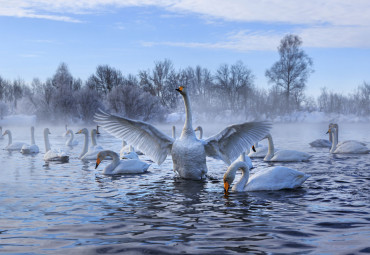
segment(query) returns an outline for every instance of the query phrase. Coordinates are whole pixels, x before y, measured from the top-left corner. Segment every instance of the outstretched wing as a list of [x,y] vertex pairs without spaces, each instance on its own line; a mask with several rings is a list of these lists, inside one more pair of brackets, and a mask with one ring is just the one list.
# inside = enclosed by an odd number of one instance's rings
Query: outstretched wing
[[95,114],[94,119],[96,123],[97,123],[109,132],[115,136],[123,139],[136,148],[137,148],[143,152],[159,165],[165,160],[167,155],[170,153],[171,149],[174,139],[166,135],[157,129],[153,126],[147,123],[118,116],[107,113],[99,109],[99,111]]
[[267,122],[247,122],[242,124],[234,125],[229,126],[219,133],[205,140],[205,148],[207,156],[222,160],[226,163],[229,164],[233,161],[244,151],[249,148],[254,144],[264,138],[269,131],[271,127],[271,123]]

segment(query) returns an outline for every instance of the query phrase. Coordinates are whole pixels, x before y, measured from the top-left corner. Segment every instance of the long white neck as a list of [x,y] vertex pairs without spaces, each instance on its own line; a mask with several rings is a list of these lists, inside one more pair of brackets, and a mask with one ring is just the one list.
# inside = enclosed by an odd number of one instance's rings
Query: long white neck
[[195,137],[195,133],[192,127],[192,118],[191,107],[189,97],[187,94],[180,94],[183,96],[184,100],[186,115],[186,117],[183,129],[180,138],[182,138],[185,136],[190,137],[188,136],[192,136]]
[[242,175],[240,179],[233,185],[232,190],[237,191],[243,191],[245,187],[248,182],[249,178],[249,168],[247,164],[243,161],[236,161],[230,165],[226,173],[226,175],[230,175],[235,177],[236,173],[238,169],[241,169],[242,173]]
[[70,137],[67,142],[68,145],[71,145],[74,138],[73,132],[69,130],[68,133],[70,133]]
[[105,174],[112,174],[114,170],[118,165],[120,162],[120,160],[118,154],[112,151],[105,151],[106,156],[111,156],[113,160],[112,161],[109,165],[106,166],[103,172]]
[[332,144],[332,146],[330,150],[330,153],[334,153],[336,149],[338,141],[338,136],[337,132],[338,132],[337,128],[333,128],[331,129],[332,141],[333,139]]
[[47,152],[51,150],[50,144],[49,141],[48,132],[49,134],[48,130],[44,130],[44,138],[45,148],[45,152]]
[[34,128],[35,127],[31,127],[31,145],[35,145],[34,129]]
[[176,139],[176,127],[174,126],[172,126],[172,138]]
[[9,129],[7,133],[8,135],[8,145],[12,144],[12,135]]
[[86,154],[88,150],[88,143],[89,145],[88,136],[88,132],[85,132],[83,133],[85,137],[84,138],[84,142],[83,149],[79,157],[80,158]]
[[91,132],[91,136],[92,146],[96,146],[97,145],[96,138],[96,129],[92,129]]
[[271,134],[267,134],[269,135],[266,135],[266,137],[268,140],[268,152],[264,159],[266,161],[271,159],[274,155],[274,146]]

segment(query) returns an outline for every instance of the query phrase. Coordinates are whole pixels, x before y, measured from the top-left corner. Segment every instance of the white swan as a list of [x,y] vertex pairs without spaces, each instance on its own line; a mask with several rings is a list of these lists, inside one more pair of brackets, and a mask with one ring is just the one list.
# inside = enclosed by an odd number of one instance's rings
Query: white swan
[[96,169],[101,162],[103,160],[108,156],[112,157],[113,161],[109,165],[105,167],[103,173],[111,175],[116,174],[132,174],[143,173],[147,171],[150,165],[146,163],[139,160],[135,159],[120,160],[118,154],[110,150],[102,150],[104,151],[100,151],[97,155],[96,164],[96,168],[95,166]]
[[294,150],[280,150],[275,152],[274,147],[274,146],[271,134],[269,134],[264,137],[268,139],[268,152],[264,159],[264,161],[272,161],[287,162],[306,161],[308,160],[313,156],[307,153]]
[[54,161],[67,162],[69,161],[69,157],[64,150],[52,150],[50,145],[49,138],[49,134],[51,134],[48,128],[45,128],[44,131],[45,153],[46,152],[44,155],[44,161]]
[[352,140],[348,140],[340,143],[338,143],[338,128],[336,124],[335,124],[330,128],[330,132],[332,135],[333,143],[331,149],[330,148],[330,153],[337,154],[366,154],[370,152],[370,151],[364,143]]
[[333,124],[334,123],[330,123],[329,126],[329,131],[326,133],[329,133],[329,140],[325,139],[317,139],[310,143],[308,144],[312,147],[313,147],[330,148],[332,145],[332,137],[330,132],[330,128]]
[[39,153],[39,148],[35,143],[34,131],[34,127],[32,125],[31,130],[31,145],[25,144],[22,147],[20,151],[23,154],[34,154]]
[[69,133],[70,136],[68,140],[66,142],[66,146],[74,146],[78,145],[78,141],[76,140],[74,140],[74,135],[72,131],[72,130],[69,129],[66,133],[65,135],[66,137]]
[[128,153],[124,152],[125,153],[120,154],[120,158],[123,159],[136,159],[138,160],[139,158],[137,154],[134,150],[134,149],[130,144],[129,148],[130,146],[130,149]]
[[262,169],[255,173],[249,178],[249,166],[245,162],[241,161],[236,161],[228,167],[223,179],[224,181],[224,186],[225,194],[227,194],[231,185],[235,178],[236,173],[238,169],[242,169],[242,175],[239,181],[232,187],[232,191],[240,192],[247,191],[281,190],[282,189],[293,189],[298,187],[302,185],[310,176],[310,175],[304,173],[297,170],[281,166],[273,167]]
[[5,130],[5,133],[4,131],[3,136],[8,135],[8,144],[4,149],[8,150],[9,151],[13,151],[15,150],[20,151],[23,145],[27,144],[23,142],[14,142],[13,144],[12,138],[12,134],[10,130]]
[[96,143],[96,129],[92,129],[91,132],[91,138],[92,144],[89,148],[88,134],[88,130],[85,128],[84,128],[80,130],[75,134],[83,134],[85,135],[84,140],[83,150],[80,155],[79,158],[79,159],[84,160],[96,160],[97,154],[104,149]]
[[183,178],[197,180],[204,179],[207,172],[206,156],[222,159],[226,164],[230,164],[234,160],[245,150],[264,137],[271,127],[271,124],[266,122],[252,122],[229,126],[219,133],[205,140],[200,140],[196,138],[192,125],[192,115],[189,96],[186,88],[182,86],[176,89],[182,96],[184,100],[186,115],[185,123],[180,138],[174,139],[161,132],[153,126],[144,122],[121,117],[106,113],[101,110],[95,114],[95,121],[109,132],[118,137],[125,140],[129,143],[143,151],[147,156],[160,165],[166,159],[167,155],[171,154],[173,162],[173,169]]

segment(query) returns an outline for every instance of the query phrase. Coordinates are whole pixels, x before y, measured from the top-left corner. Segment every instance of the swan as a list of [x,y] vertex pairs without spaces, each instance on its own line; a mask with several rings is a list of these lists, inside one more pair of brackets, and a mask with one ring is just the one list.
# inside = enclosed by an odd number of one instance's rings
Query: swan
[[203,137],[203,130],[201,126],[197,126],[194,130],[195,132],[198,131],[199,131],[199,138],[197,139],[201,140]]
[[[332,137],[329,131],[327,133],[329,133],[329,140],[325,139],[317,139],[310,143],[308,144],[312,147],[319,147],[330,148],[332,145]],[[329,129],[330,131],[330,128],[333,124],[334,123],[330,123],[329,125]]]
[[[331,127],[334,127],[335,129],[334,135],[336,136],[337,142],[338,142],[337,147],[347,143],[351,143],[353,142],[358,143],[363,146],[366,146],[366,143],[357,141],[355,140],[347,140],[339,142],[339,128],[338,124],[334,123],[335,124],[331,124]],[[326,133],[330,133],[330,126],[329,127],[329,131]]]
[[32,125],[31,130],[31,145],[25,144],[22,147],[20,151],[23,154],[32,154],[39,153],[39,148],[35,143],[34,131],[34,127]]
[[79,159],[84,160],[96,160],[97,154],[104,149],[96,143],[96,129],[92,129],[91,132],[91,138],[92,144],[89,148],[88,135],[88,130],[85,128],[84,128],[80,130],[75,134],[83,134],[85,135],[84,140],[83,150],[80,155],[79,158]]
[[112,157],[113,161],[109,165],[105,167],[103,173],[108,175],[119,174],[130,174],[145,173],[148,169],[150,165],[146,163],[136,159],[132,159],[120,160],[118,154],[110,150],[102,150],[104,151],[100,151],[97,155],[96,164],[95,170],[98,167],[102,160],[103,160],[108,156]]
[[134,149],[130,144],[129,148],[129,152],[128,153],[124,153],[120,154],[120,158],[123,159],[136,159],[138,160],[139,158],[137,154],[134,150]]
[[66,141],[66,146],[74,146],[78,145],[78,141],[76,140],[74,140],[74,135],[72,131],[72,130],[69,129],[66,133],[65,135],[66,137],[69,133],[70,134],[70,138]]
[[133,120],[104,112],[100,109],[95,115],[95,121],[106,130],[119,138],[127,140],[128,143],[138,148],[159,165],[163,163],[169,153],[172,157],[174,171],[181,177],[187,179],[200,180],[204,178],[207,172],[206,156],[221,159],[228,165],[239,156],[242,151],[248,148],[267,134],[271,128],[271,124],[267,122],[248,122],[229,126],[219,133],[204,140],[200,140],[196,138],[192,125],[192,113],[190,103],[189,95],[185,87],[181,86],[176,89],[184,99],[186,117],[183,129],[179,138],[175,139],[166,135],[153,126],[143,121]]
[[306,161],[308,160],[313,156],[307,153],[294,150],[280,150],[275,152],[274,147],[274,146],[271,134],[267,134],[265,138],[269,139],[268,140],[268,152],[264,159],[264,161],[269,161],[290,162],[295,162]]
[[49,138],[49,134],[51,134],[49,130],[49,128],[45,128],[44,131],[44,138],[45,148],[44,161],[53,161],[68,162],[69,160],[69,156],[62,150],[52,150],[50,146]]
[[340,143],[338,143],[338,128],[336,124],[334,124],[329,130],[332,135],[332,139],[333,141],[332,146],[330,150],[330,153],[337,154],[365,154],[370,152],[370,151],[364,143],[352,140],[348,140]]
[[237,170],[241,168],[242,175],[239,181],[232,187],[232,191],[240,192],[247,191],[259,191],[289,189],[293,189],[299,187],[311,176],[302,172],[291,168],[280,166],[274,167],[270,167],[262,169],[255,173],[249,178],[249,166],[245,162],[241,161],[237,161],[229,166],[223,178],[224,182],[224,186],[225,194],[227,194],[231,185],[235,178]]
[[14,142],[13,144],[12,139],[12,134],[10,130],[5,130],[5,133],[4,131],[3,136],[8,135],[8,145],[3,149],[9,150],[7,151],[12,151],[16,150],[20,151],[23,145],[27,144],[23,142]]
[[[120,158],[121,158],[126,154],[130,153],[131,152],[131,148],[129,147],[132,145],[128,145],[126,141],[124,139],[122,142],[122,147],[120,151]],[[143,155],[143,153],[139,150],[135,150],[135,148],[132,148],[133,152],[134,152],[138,155]]]

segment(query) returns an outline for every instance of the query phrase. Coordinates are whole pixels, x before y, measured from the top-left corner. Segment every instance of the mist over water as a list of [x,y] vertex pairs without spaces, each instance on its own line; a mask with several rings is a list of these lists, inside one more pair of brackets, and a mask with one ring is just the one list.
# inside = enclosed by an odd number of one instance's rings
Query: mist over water
[[[161,166],[151,162],[145,155],[139,158],[151,163],[148,173],[139,175],[106,176],[101,173],[110,160],[104,160],[96,170],[94,161],[82,162],[77,158],[83,147],[83,135],[74,135],[80,143],[70,150],[70,162],[65,164],[52,163],[46,164],[43,160],[44,147],[43,136],[43,126],[35,126],[36,143],[40,148],[40,154],[29,156],[0,149],[1,170],[0,175],[0,253],[71,254],[131,253],[164,254],[188,253],[193,254],[280,253],[331,254],[370,253],[370,155],[330,155],[327,149],[311,148],[308,143],[319,138],[327,138],[328,123],[313,124],[299,123],[273,124],[272,134],[276,148],[300,150],[314,155],[308,163],[267,163],[254,158],[251,174],[269,165],[284,165],[312,175],[299,189],[268,192],[231,193],[228,197],[224,196],[222,179],[227,167],[222,161],[207,159],[209,179],[202,182],[184,180],[177,177],[172,169],[172,161],[169,156]],[[365,142],[370,147],[370,132],[368,123],[353,124],[340,122],[339,140],[357,140]],[[97,142],[105,148],[119,152],[123,142],[102,130]],[[52,148],[65,147],[64,127],[50,126],[50,142]],[[11,129],[14,141],[30,142],[30,127],[5,127]],[[211,136],[222,130],[226,126],[193,122],[194,126],[202,124],[205,138]],[[171,137],[171,125],[156,125],[161,130]],[[7,143],[7,137],[0,141],[0,147],[4,148]],[[177,124],[177,138],[182,130],[182,124]],[[71,126],[74,132],[83,127]]]

